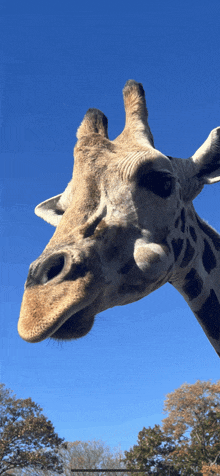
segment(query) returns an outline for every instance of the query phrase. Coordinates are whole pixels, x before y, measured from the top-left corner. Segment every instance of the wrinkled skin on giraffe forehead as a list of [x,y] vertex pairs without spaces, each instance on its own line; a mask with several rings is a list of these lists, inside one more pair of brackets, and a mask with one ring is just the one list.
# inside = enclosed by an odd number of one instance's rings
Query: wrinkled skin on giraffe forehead
[[[216,149],[219,145],[219,129],[215,129],[201,148],[188,160],[169,158],[154,148],[153,138],[149,126],[144,91],[141,84],[128,80],[124,89],[124,100],[126,116],[126,124],[122,134],[113,141],[109,140],[107,132],[107,119],[100,111],[92,109],[87,112],[77,132],[78,139],[74,151],[74,167],[72,179],[63,193],[40,204],[35,210],[36,214],[56,227],[56,231],[40,257],[31,264],[25,288],[18,327],[21,337],[30,342],[37,342],[49,337],[60,339],[78,338],[88,333],[94,322],[95,315],[111,307],[128,304],[144,297],[168,281],[178,281],[179,266],[189,261],[183,243],[187,216],[192,218],[195,214],[191,201],[202,189],[205,183],[217,181],[218,162]],[[188,247],[193,258],[194,252]]]

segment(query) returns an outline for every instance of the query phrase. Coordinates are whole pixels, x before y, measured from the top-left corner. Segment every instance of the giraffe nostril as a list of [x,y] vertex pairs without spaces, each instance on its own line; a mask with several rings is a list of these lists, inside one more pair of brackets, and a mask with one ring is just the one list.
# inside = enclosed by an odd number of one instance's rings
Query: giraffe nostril
[[84,277],[88,272],[88,265],[85,260],[79,260],[76,255],[74,260],[70,253],[66,252],[58,253],[54,254],[39,263],[32,264],[30,268],[25,286],[25,288],[37,285],[44,285],[51,282],[56,278],[60,281],[68,280],[71,281]]
[[44,283],[49,281],[53,279],[61,273],[64,267],[65,263],[65,259],[63,255],[59,256],[58,256],[52,261],[51,266],[48,270],[47,269],[45,274],[44,272],[43,280],[42,280]]
[[36,285],[42,285],[47,283],[55,278],[60,275],[66,266],[65,254],[59,254],[52,256],[44,262],[39,264],[35,266],[32,265],[30,268],[25,286],[27,288]]

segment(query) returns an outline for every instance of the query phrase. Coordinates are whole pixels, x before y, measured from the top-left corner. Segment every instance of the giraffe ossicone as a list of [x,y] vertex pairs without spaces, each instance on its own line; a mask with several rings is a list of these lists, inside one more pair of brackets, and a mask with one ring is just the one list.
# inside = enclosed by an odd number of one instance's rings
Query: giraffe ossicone
[[50,198],[36,207],[35,211],[37,215],[56,227],[54,234],[40,257],[31,264],[25,287],[18,326],[19,335],[28,342],[38,342],[48,337],[65,340],[77,338],[87,334],[93,325],[96,314],[114,306],[125,305],[138,300],[152,292],[167,282],[175,286],[188,303],[216,351],[220,355],[220,235],[196,215],[192,202],[205,185],[220,181],[220,127],[213,130],[204,143],[189,159],[169,158],[154,148],[153,137],[148,124],[148,115],[143,87],[140,83],[130,80],[126,84],[123,92],[126,116],[126,123],[123,131],[113,142],[108,139],[107,119],[101,111],[89,108],[77,132],[77,141],[74,151],[74,167],[72,179],[63,194]]

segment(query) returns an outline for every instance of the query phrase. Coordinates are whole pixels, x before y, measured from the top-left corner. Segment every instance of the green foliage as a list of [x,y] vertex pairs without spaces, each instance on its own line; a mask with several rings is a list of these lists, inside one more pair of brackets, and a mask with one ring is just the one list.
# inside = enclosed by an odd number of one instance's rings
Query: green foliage
[[3,384],[0,384],[0,475],[5,474],[10,470],[17,468],[23,468],[27,467],[51,469],[58,473],[62,473],[62,468],[61,459],[57,451],[63,440],[55,434],[53,424],[41,413],[42,409],[30,399],[17,399],[10,390],[6,389]]
[[165,401],[164,410],[168,415],[163,421],[163,426],[156,425],[152,428],[145,428],[138,434],[138,444],[133,447],[129,452],[125,452],[125,462],[128,469],[142,469],[149,475],[157,474],[175,476],[206,476],[214,474],[220,474],[220,380],[213,385],[210,381],[206,382],[197,381],[194,385],[184,384],[178,389],[168,395]]
[[138,444],[133,447],[130,451],[125,451],[125,461],[127,469],[136,469],[143,470],[143,474],[140,473],[141,476],[147,475],[154,475],[156,470],[156,475],[162,475],[178,476],[180,473],[173,468],[172,461],[170,458],[170,454],[174,451],[176,447],[173,439],[165,434],[161,429],[159,425],[156,425],[152,428],[144,428],[138,435]]

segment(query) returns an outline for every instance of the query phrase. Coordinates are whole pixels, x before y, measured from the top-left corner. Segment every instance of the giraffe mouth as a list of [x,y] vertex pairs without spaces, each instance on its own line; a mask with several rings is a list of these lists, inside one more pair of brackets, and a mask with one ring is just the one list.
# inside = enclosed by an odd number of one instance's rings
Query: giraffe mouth
[[88,308],[83,309],[75,314],[71,315],[55,332],[50,335],[50,339],[61,340],[68,340],[77,339],[82,337],[89,333],[94,323],[95,315],[91,315],[92,309],[91,311],[91,306],[86,307]]
[[89,332],[93,326],[95,320],[95,316],[104,309],[100,309],[100,292],[95,300],[88,306],[73,314],[53,333],[51,333],[50,338],[57,340],[71,340],[80,338],[84,336],[89,333]]
[[59,283],[55,286],[50,284],[42,286],[40,285],[32,286],[26,289],[23,298],[18,325],[18,331],[21,337],[28,342],[36,343],[42,341],[47,338],[67,340],[80,338],[88,333],[92,327],[95,316],[100,310],[100,289],[93,275],[88,273],[86,276],[74,283],[68,281]]

